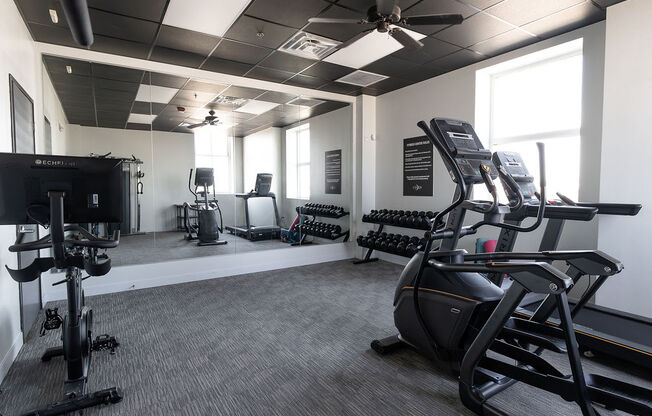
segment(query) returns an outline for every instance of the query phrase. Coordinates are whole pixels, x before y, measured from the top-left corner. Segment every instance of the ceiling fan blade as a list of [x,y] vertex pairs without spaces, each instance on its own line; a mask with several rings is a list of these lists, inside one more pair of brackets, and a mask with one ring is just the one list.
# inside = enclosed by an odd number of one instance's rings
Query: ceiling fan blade
[[347,47],[354,43],[358,40],[365,36],[376,28],[372,28],[361,32],[352,38],[346,41],[339,45],[338,44],[338,49],[342,49]]
[[403,17],[401,23],[408,25],[452,25],[461,24],[464,20],[462,15],[458,14],[437,14],[435,15],[429,15],[409,16]]
[[189,129],[192,129],[203,126],[204,125],[206,124],[203,121],[202,123],[192,124],[194,125],[185,126]]
[[413,38],[408,34],[399,28],[395,28],[391,30],[390,29],[389,34],[402,45],[406,49],[417,49],[423,46],[423,43]]
[[369,24],[363,19],[349,19],[327,18],[321,18],[317,17],[308,19],[309,23],[318,23],[339,24]]
[[395,4],[395,0],[376,0],[377,10],[378,13],[382,15],[391,15],[393,12]]

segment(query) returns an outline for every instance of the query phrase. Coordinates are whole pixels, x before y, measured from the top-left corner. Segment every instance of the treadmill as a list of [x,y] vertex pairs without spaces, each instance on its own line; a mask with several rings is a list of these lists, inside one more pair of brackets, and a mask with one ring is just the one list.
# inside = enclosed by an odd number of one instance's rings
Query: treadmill
[[[275,239],[279,239],[281,230],[280,223],[280,218],[277,206],[275,194],[270,191],[271,187],[272,177],[272,173],[258,173],[256,178],[255,189],[247,193],[238,193],[234,196],[244,200],[245,214],[245,218],[246,224],[239,226],[225,226],[226,230],[235,235],[254,241]],[[275,225],[252,225],[250,221],[248,201],[253,198],[271,198],[274,211]]]
[[[576,337],[581,349],[589,356],[593,353],[601,354],[630,362],[652,370],[652,319],[587,303],[608,278],[607,276],[590,277],[576,267],[571,266],[567,273],[576,283],[581,279],[592,279],[580,299],[575,302],[571,313],[575,327]],[[566,220],[589,221],[596,215],[619,215],[636,216],[641,208],[641,204],[595,203],[581,202],[577,203],[558,193],[560,200],[546,203],[545,216],[548,220],[538,251],[556,251]],[[532,197],[536,195],[534,179],[529,173],[520,155],[515,152],[496,152],[493,156],[494,164],[510,173],[523,193],[525,199],[522,208],[505,216],[505,221],[519,226],[524,219],[536,217],[539,202]],[[516,313],[527,318],[545,316],[552,313],[552,317],[547,321],[553,325],[559,324],[552,300],[534,296],[526,296]],[[498,239],[496,252],[513,251],[518,233],[508,230],[502,230]],[[494,275],[487,276],[495,283],[506,287],[510,282],[501,275]],[[505,186],[510,200],[509,187]]]

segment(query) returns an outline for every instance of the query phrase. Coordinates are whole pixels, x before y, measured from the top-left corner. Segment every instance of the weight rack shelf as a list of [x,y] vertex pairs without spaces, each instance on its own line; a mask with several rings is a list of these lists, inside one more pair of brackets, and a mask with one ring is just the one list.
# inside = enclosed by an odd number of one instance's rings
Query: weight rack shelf
[[[378,245],[371,246],[360,242],[372,237],[369,234],[365,237],[359,236],[356,243],[361,247],[366,248],[370,251],[374,250],[404,257],[410,258],[419,251],[423,251],[425,244],[423,240],[417,237],[398,234],[393,234],[394,239],[384,238],[373,238],[377,242],[396,242],[401,240],[401,238],[407,237],[415,241],[403,241],[404,247],[402,253],[396,249],[392,250],[386,243],[387,248],[383,248]],[[365,262],[375,261],[378,259],[367,259],[367,261],[361,260],[354,261],[354,264],[359,264]],[[407,244],[414,246],[411,251],[405,251]],[[376,235],[382,233],[382,227],[376,232]]]
[[[315,203],[314,206],[305,205],[296,207],[296,211],[298,215],[304,215],[311,216],[313,223],[317,217],[337,219],[350,215],[343,207],[331,205],[323,205],[324,208],[317,207]],[[301,236],[299,242],[293,243],[292,246],[312,244],[310,241],[306,242],[305,239],[308,235],[333,241],[338,239],[344,237],[343,242],[348,242],[350,235],[350,230],[343,230],[338,233],[331,233],[330,235],[326,235],[319,233],[315,233],[303,229],[303,221],[298,225],[299,231]]]
[[300,206],[296,208],[297,213],[303,215],[309,215],[315,217],[329,218],[338,219],[343,217],[349,215],[349,212],[345,211],[338,211],[338,214],[320,213],[315,209],[310,207]]

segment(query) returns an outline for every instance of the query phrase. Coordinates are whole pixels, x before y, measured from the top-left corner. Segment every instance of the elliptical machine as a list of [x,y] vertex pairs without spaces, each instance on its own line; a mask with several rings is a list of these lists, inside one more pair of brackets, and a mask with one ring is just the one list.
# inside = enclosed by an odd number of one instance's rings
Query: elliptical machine
[[[188,188],[194,197],[194,205],[184,202],[184,223],[187,233],[185,236],[185,240],[198,240],[197,246],[222,245],[227,244],[227,241],[219,240],[219,233],[223,231],[223,223],[222,214],[215,193],[213,168],[196,168],[194,185],[195,185],[194,191],[191,186],[192,182],[193,169],[190,169],[188,184]],[[196,213],[197,222],[192,225],[190,214],[191,211]],[[213,199],[209,201],[209,188],[213,186]],[[219,212],[220,224],[218,227],[217,216]]]
[[[78,225],[64,225],[64,223],[90,223],[101,222],[120,223],[122,214],[121,187],[121,161],[108,159],[104,160],[89,158],[0,153],[0,195],[12,195],[0,201],[0,224],[37,224],[50,229],[50,234],[35,241],[23,242],[24,234],[19,234],[17,242],[9,247],[10,252],[15,253],[52,248],[53,257],[37,257],[30,265],[17,270],[6,268],[16,282],[31,282],[52,268],[65,270],[65,278],[53,285],[66,284],[68,314],[62,319],[55,310],[47,310],[44,329],[54,329],[61,327],[62,346],[49,348],[42,357],[42,361],[48,361],[54,357],[63,356],[66,363],[66,376],[64,386],[64,399],[53,404],[24,413],[26,415],[58,415],[102,404],[117,403],[123,399],[121,389],[113,387],[91,393],[85,391],[90,366],[92,351],[114,349],[119,345],[113,336],[104,335],[92,340],[93,310],[85,304],[82,281],[92,276],[104,276],[111,270],[111,261],[106,254],[100,254],[98,250],[114,248],[119,244],[120,231],[115,230],[111,239],[98,238]],[[82,278],[82,269],[89,275]]]
[[[556,394],[565,400],[576,402],[584,416],[598,415],[594,403],[638,415],[652,414],[652,391],[630,384],[583,372],[566,294],[574,284],[571,278],[549,264],[559,259],[590,274],[617,274],[624,268],[620,262],[599,251],[564,251],[491,253],[470,255],[456,247],[460,237],[473,234],[481,227],[486,225],[522,232],[532,231],[541,224],[545,211],[545,179],[543,145],[539,144],[541,177],[541,196],[535,223],[526,228],[502,222],[503,216],[513,210],[518,210],[524,202],[518,186],[503,168],[496,169],[491,160],[491,153],[483,148],[471,125],[457,120],[433,119],[429,126],[424,122],[417,123],[441,155],[456,186],[454,202],[436,216],[433,225],[448,214],[446,226],[426,232],[426,249],[412,258],[399,278],[394,300],[394,321],[400,335],[372,342],[372,348],[383,354],[401,345],[410,345],[425,355],[446,362],[455,373],[459,373],[459,392],[464,405],[478,415],[505,415],[486,400],[519,381]],[[512,317],[527,292],[550,296],[560,317],[557,328],[545,323],[546,317],[539,320]],[[568,358],[572,374],[567,376],[541,357],[543,351],[565,354]],[[492,180],[499,175],[517,196],[508,206],[497,203],[497,189]],[[483,182],[492,196],[493,201],[476,201],[471,199],[471,185]],[[511,286],[504,291],[484,276],[493,273],[511,276]],[[470,226],[463,226],[464,215],[469,210],[483,214],[483,220]],[[442,240],[438,250],[431,250],[435,240]],[[486,355],[489,350],[505,359],[499,359]],[[484,264],[470,263],[476,261],[490,261]],[[515,365],[504,360],[515,360]]]

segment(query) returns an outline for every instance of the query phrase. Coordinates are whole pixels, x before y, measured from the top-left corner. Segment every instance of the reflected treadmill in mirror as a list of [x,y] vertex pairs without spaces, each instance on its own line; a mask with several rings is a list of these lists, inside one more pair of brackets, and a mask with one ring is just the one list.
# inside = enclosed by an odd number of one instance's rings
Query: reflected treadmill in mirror
[[[233,234],[247,239],[251,241],[263,240],[280,238],[281,227],[280,226],[280,219],[276,199],[276,195],[272,192],[270,192],[273,175],[268,173],[257,173],[255,188],[247,193],[239,193],[234,195],[238,198],[240,198],[244,201],[245,219],[246,223],[242,226],[227,226],[226,229]],[[276,224],[268,225],[255,225],[250,222],[249,203],[251,198],[268,198],[271,200]]]

